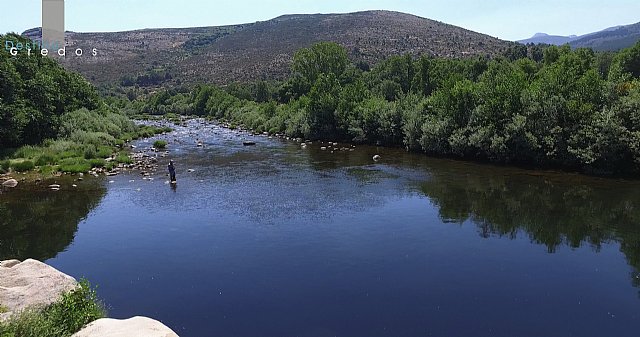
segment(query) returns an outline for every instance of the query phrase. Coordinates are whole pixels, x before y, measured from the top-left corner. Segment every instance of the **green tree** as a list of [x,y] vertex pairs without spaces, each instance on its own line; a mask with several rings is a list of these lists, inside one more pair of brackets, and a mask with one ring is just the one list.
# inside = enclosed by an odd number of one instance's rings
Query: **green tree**
[[299,83],[298,94],[304,94],[305,84],[315,84],[318,79],[321,75],[332,75],[336,78],[340,78],[349,63],[345,48],[335,43],[329,42],[320,42],[308,48],[301,49],[295,53],[292,65],[292,70],[294,74],[294,78],[298,78]]
[[339,94],[341,90],[341,86],[334,73],[323,74],[319,75],[312,88],[309,94],[309,104],[308,108],[309,118],[310,137],[314,139],[329,139],[337,136],[338,124],[337,111],[339,100]]
[[637,44],[632,47],[619,52],[615,58],[615,62],[619,65],[621,69],[624,73],[628,73],[632,76],[636,78],[640,77],[640,40]]

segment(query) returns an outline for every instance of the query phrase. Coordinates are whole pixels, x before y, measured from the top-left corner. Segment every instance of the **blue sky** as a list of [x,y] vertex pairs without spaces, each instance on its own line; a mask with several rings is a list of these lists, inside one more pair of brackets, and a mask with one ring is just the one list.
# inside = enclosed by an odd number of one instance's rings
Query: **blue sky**
[[[508,40],[515,40],[529,37],[538,31],[558,35],[583,34],[622,24],[640,22],[640,0],[523,0],[519,1],[497,0],[382,0],[376,1],[346,0],[239,0],[227,1],[205,0],[66,0],[66,29],[80,32],[118,31],[149,28],[210,26],[263,21],[283,14],[302,13],[340,13],[373,9],[383,9],[405,12],[463,27],[472,30]],[[14,31],[19,32],[41,25],[41,0],[2,0],[3,10],[0,14],[0,32]]]

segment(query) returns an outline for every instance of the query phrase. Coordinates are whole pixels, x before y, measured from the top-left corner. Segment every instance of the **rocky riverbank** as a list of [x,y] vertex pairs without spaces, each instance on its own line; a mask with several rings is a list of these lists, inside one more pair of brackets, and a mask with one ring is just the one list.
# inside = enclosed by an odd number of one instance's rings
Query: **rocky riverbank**
[[[43,175],[37,172],[17,173],[9,173],[0,175],[0,190],[9,190],[17,187],[23,184],[31,184],[42,185],[47,188],[56,191],[63,189],[71,189],[76,188],[78,183],[89,177],[99,178],[100,177],[112,177],[128,171],[138,171],[142,175],[144,180],[150,179],[154,175],[158,168],[158,159],[168,155],[168,151],[160,151],[151,147],[137,150],[132,146],[132,151],[128,156],[128,163],[120,163],[111,169],[101,168],[93,168],[89,171],[85,173],[74,173],[76,174],[58,172],[51,174]],[[115,158],[107,158],[106,161],[115,160]],[[65,180],[66,184],[60,183]]]

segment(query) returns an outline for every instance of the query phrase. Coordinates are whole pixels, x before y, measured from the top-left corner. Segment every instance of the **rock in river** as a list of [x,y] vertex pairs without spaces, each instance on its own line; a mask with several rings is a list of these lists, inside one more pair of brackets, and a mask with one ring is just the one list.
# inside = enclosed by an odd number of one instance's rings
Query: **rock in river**
[[373,158],[374,161],[379,161],[381,158],[381,156],[379,155],[374,155]]
[[18,185],[18,181],[14,179],[10,179],[2,183],[2,187],[14,188]]

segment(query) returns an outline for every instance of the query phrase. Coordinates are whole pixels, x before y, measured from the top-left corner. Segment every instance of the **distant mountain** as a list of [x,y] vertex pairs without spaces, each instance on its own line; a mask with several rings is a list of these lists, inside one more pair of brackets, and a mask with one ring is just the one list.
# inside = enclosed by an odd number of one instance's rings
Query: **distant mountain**
[[62,62],[67,68],[78,71],[97,84],[124,83],[158,84],[163,82],[176,83],[192,83],[201,82],[224,83],[262,79],[281,79],[288,74],[293,55],[299,49],[321,41],[337,42],[346,48],[352,60],[365,62],[372,65],[389,56],[409,53],[416,56],[423,54],[451,58],[498,55],[508,48],[512,43],[454,26],[408,14],[386,11],[367,11],[345,14],[285,15],[268,21],[229,26],[169,29],[150,29],[135,31],[107,33],[67,33],[67,41],[71,48],[98,49],[98,57],[68,58]]
[[560,36],[550,35],[543,33],[536,33],[532,38],[516,41],[525,44],[531,43],[536,44],[562,45],[567,43],[574,48],[579,48],[583,47],[601,51],[611,51],[626,48],[632,46],[640,40],[640,23],[630,25],[611,27],[598,32],[578,36],[574,35],[568,36]]
[[562,45],[568,43],[578,37],[574,35],[570,36],[562,36],[550,35],[543,33],[536,33],[533,37],[523,40],[519,40],[518,42],[525,44],[531,43],[536,44]]
[[569,43],[573,48],[584,47],[602,51],[612,51],[630,47],[636,44],[640,39],[640,22],[635,24],[610,28],[596,33],[581,36]]

